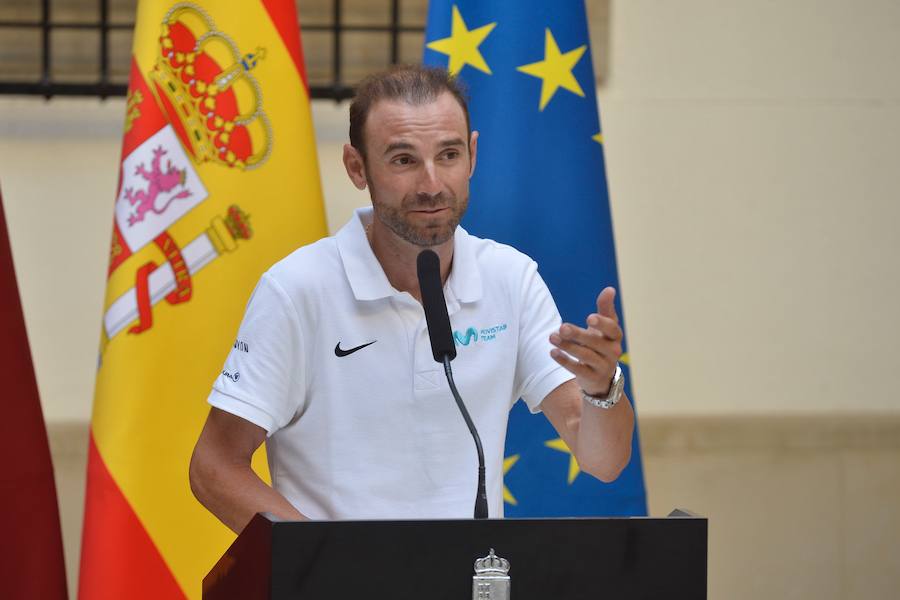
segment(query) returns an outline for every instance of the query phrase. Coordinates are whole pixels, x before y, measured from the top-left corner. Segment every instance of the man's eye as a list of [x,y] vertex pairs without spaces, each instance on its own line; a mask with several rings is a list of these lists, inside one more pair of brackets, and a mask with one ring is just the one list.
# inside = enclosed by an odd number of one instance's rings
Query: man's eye
[[405,156],[399,156],[394,158],[391,162],[395,164],[402,165],[408,165],[412,163],[412,158],[404,155]]
[[444,157],[446,159],[452,160],[457,158],[460,156],[460,152],[457,150],[447,150],[449,151],[445,152]]

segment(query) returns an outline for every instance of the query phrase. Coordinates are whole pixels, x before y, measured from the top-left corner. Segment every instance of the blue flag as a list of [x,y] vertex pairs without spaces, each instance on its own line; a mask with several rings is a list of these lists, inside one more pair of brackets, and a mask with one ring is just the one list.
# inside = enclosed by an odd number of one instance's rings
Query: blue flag
[[[594,79],[585,9],[582,1],[551,2],[532,0],[431,0],[426,31],[424,63],[446,67],[464,81],[469,92],[472,128],[479,131],[477,166],[471,185],[471,202],[463,224],[470,233],[512,245],[535,259],[565,321],[584,326],[586,317],[596,311],[596,296],[605,285],[619,287]],[[580,471],[574,458],[547,419],[531,415],[521,401],[512,412],[506,444],[504,499],[507,516],[581,516],[646,515],[647,508],[637,431],[630,464],[615,482],[607,485]],[[626,378],[630,382],[627,347],[621,361]],[[622,318],[621,292],[616,297],[617,311]],[[634,399],[626,382],[628,398]]]

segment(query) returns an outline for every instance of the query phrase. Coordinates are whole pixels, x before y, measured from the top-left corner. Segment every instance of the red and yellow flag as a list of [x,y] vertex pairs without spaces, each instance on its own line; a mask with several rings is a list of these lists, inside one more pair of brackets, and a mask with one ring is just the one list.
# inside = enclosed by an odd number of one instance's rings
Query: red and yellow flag
[[[200,598],[201,579],[235,537],[193,498],[188,483],[189,458],[209,408],[205,399],[231,345],[249,295],[263,270],[295,248],[327,234],[294,0],[250,0],[239,2],[141,0],[138,7],[125,123],[119,187],[117,194],[89,450],[87,489],[79,598]],[[259,453],[254,461],[262,473],[265,464]]]

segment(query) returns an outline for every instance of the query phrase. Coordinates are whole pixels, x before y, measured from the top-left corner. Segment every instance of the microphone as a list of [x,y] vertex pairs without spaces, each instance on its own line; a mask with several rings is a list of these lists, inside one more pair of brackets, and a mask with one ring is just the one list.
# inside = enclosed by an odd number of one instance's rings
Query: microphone
[[445,356],[452,360],[456,357],[456,349],[452,335],[448,313],[442,287],[440,271],[440,260],[437,254],[431,250],[424,250],[417,256],[417,272],[423,306],[434,360],[439,363],[443,363]]
[[478,459],[478,484],[473,518],[485,520],[488,516],[485,476],[485,463],[481,440],[454,382],[450,363],[456,356],[456,350],[451,330],[448,312],[442,288],[439,257],[433,250],[425,249],[417,256],[417,273],[429,337],[435,361],[443,364],[446,377],[452,393],[458,407],[475,443]]

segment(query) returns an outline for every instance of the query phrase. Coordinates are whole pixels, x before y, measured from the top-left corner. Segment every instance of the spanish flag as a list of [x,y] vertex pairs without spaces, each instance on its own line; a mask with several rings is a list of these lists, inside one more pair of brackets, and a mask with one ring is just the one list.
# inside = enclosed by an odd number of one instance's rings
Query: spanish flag
[[[90,441],[79,595],[84,600],[103,598],[199,598],[202,578],[235,537],[193,498],[187,481],[190,456],[208,411],[207,393],[232,344],[246,302],[263,270],[290,252],[327,234],[295,5],[293,0],[261,0],[237,2],[141,0],[138,6],[100,346]],[[257,455],[254,464],[266,478],[263,456]]]

